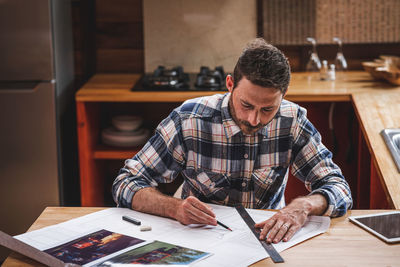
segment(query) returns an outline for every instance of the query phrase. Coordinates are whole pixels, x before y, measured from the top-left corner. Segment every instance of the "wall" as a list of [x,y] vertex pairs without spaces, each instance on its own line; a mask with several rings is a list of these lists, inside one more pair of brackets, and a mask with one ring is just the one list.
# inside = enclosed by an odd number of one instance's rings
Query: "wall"
[[[75,54],[75,76],[77,89],[96,72],[119,73],[141,73],[145,71],[144,27],[143,0],[116,0],[112,1],[102,0],[73,0],[72,5]],[[356,70],[362,68],[361,62],[371,60],[382,54],[400,55],[400,43],[345,43],[343,49],[350,69]],[[292,45],[279,44],[278,46],[289,58],[293,71],[300,71],[304,70],[311,46],[302,44]],[[264,36],[269,39],[265,32],[263,15],[265,6],[263,0],[256,0],[256,27],[250,29],[251,33],[245,33],[248,39],[258,36]],[[318,52],[321,59],[333,60],[336,54],[337,46],[329,44],[318,45]],[[219,47],[219,51],[223,48],[229,48],[232,43],[225,40],[212,44]],[[305,12],[304,7],[292,0],[284,0],[295,2],[292,12]],[[241,6],[246,12],[253,9],[253,0],[252,4],[245,7]],[[229,13],[233,5],[228,5],[223,11]],[[185,58],[190,59],[188,51],[183,49]],[[199,52],[203,55],[209,52],[210,48]],[[270,15],[278,17],[281,15],[275,12]],[[175,30],[180,31],[182,27],[178,26]],[[156,0],[145,0],[149,3]],[[281,30],[281,34],[288,34]],[[164,46],[164,42],[157,47]],[[240,1],[247,4],[249,1]],[[223,3],[227,1],[217,1]],[[216,61],[216,65],[221,63]]]
[[396,0],[387,0],[383,1],[379,0],[263,0],[263,21],[264,35],[267,40],[280,45],[307,44],[306,37],[315,37],[318,43],[325,44],[334,43],[332,37],[339,37],[346,43],[383,43],[400,42],[400,1]]
[[209,0],[199,1],[195,0],[147,0],[143,2],[145,58],[145,72],[153,72],[160,64],[169,67],[182,65],[187,72],[198,72],[201,66],[213,67],[222,65],[226,71],[232,72],[237,59],[246,43],[256,36],[256,1],[228,0],[221,0],[217,1]]

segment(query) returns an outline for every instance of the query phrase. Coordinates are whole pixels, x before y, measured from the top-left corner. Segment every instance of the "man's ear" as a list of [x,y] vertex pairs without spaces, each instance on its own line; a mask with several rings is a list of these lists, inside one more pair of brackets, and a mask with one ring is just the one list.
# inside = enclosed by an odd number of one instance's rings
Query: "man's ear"
[[231,75],[227,75],[226,78],[226,86],[229,92],[232,93],[234,85],[233,77]]

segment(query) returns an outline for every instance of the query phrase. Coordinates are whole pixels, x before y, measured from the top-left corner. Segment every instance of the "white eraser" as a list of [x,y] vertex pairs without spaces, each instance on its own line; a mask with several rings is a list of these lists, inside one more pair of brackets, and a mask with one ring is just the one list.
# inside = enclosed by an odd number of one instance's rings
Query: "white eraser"
[[140,231],[151,231],[152,229],[152,227],[150,226],[143,225],[140,227]]

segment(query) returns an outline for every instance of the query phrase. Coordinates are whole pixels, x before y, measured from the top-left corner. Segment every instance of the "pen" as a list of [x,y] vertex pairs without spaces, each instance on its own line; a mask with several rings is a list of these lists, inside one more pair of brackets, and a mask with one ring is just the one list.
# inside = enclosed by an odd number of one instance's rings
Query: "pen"
[[219,221],[217,219],[217,224],[227,229],[228,230],[232,231],[233,230]]
[[141,225],[141,222],[140,221],[130,217],[126,216],[122,216],[122,219],[128,222],[132,223],[136,225]]

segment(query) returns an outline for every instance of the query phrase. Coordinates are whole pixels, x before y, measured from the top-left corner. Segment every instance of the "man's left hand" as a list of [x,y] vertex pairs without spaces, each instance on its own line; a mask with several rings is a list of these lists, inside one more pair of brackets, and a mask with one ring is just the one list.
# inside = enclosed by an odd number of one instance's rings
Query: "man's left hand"
[[270,243],[277,243],[282,240],[285,242],[291,239],[294,234],[303,226],[307,219],[308,215],[321,215],[325,211],[327,204],[325,197],[319,194],[308,196],[295,199],[287,206],[279,211],[269,219],[260,223],[255,224],[255,228],[262,228],[260,235],[260,240],[265,240]]

